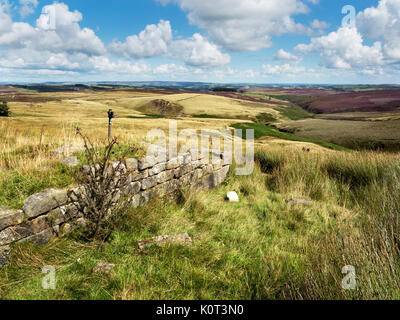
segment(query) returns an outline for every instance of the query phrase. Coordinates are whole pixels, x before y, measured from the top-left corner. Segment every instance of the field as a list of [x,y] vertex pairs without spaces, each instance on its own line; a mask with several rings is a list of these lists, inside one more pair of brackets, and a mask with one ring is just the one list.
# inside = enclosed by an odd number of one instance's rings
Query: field
[[319,119],[306,119],[298,121],[287,121],[281,127],[295,132],[295,135],[300,137],[327,141],[350,148],[357,149],[369,149],[374,150],[378,149],[386,151],[400,151],[400,120],[374,121],[335,120]]
[[[178,129],[211,130],[215,129],[219,130],[229,128],[232,124],[253,120],[261,113],[268,113],[277,118],[283,117],[280,112],[274,110],[275,105],[245,100],[233,99],[222,96],[200,93],[181,93],[176,90],[140,90],[122,89],[49,92],[27,92],[25,88],[2,87],[0,98],[7,101],[11,111],[11,117],[0,117],[0,134],[1,138],[0,149],[0,205],[20,207],[23,199],[33,193],[49,187],[63,187],[71,183],[70,172],[50,155],[50,151],[67,144],[78,145],[82,143],[75,133],[75,128],[80,127],[97,144],[103,143],[107,137],[108,123],[107,112],[111,107],[118,116],[113,123],[113,134],[119,137],[122,144],[136,144],[145,140],[147,134],[151,129],[158,128],[168,133],[170,119],[178,120]],[[150,102],[159,99],[179,104],[183,107],[183,114],[178,117],[159,116],[139,111]]]
[[[0,99],[7,100],[12,113],[11,117],[0,118],[0,206],[20,209],[24,197],[50,187],[65,187],[73,184],[72,169],[61,164],[58,158],[51,156],[51,150],[67,144],[82,144],[74,132],[77,125],[99,146],[107,139],[107,110],[111,108],[119,117],[113,121],[113,134],[119,136],[121,143],[117,151],[131,145],[137,146],[134,157],[144,153],[140,146],[149,130],[156,128],[168,131],[170,120],[177,120],[178,129],[212,130],[251,128],[255,130],[255,172],[249,176],[235,176],[232,167],[228,180],[213,191],[183,191],[178,199],[158,199],[141,208],[127,212],[123,222],[104,245],[80,241],[73,232],[42,247],[27,243],[20,243],[14,246],[8,265],[0,269],[0,299],[308,299],[400,299],[399,209],[400,158],[397,152],[353,151],[353,147],[379,149],[383,147],[388,151],[396,151],[400,141],[400,120],[396,111],[384,112],[347,112],[315,114],[284,98],[292,89],[263,88],[242,93],[191,91],[164,89],[153,90],[106,87],[93,89],[72,87],[65,91],[46,90],[42,85],[36,88],[2,86],[0,90]],[[160,235],[187,232],[193,240],[192,246],[169,245],[164,247],[154,246],[142,251],[137,248],[138,241]],[[41,290],[42,270],[43,265],[55,265],[57,272],[57,290]],[[357,276],[357,290],[343,290],[342,285],[342,268],[347,265],[355,266]],[[93,268],[102,261],[115,264],[110,274],[94,273]],[[236,204],[225,201],[226,192],[233,190],[239,194],[240,201]],[[310,205],[288,203],[290,198],[312,200]],[[294,89],[309,90],[310,95],[328,89]],[[173,112],[167,113],[169,106],[173,106]]]
[[301,118],[286,117],[289,121],[284,120],[276,124],[279,128],[292,133],[297,137],[329,142],[353,149],[384,150],[382,151],[396,152],[400,150],[399,134],[400,130],[400,89],[396,88],[389,89],[385,87],[379,88],[374,87],[360,88],[337,87],[333,88],[325,87],[323,88],[271,88],[253,89],[247,94],[263,97],[271,97],[275,99],[281,99],[313,114],[313,116]]

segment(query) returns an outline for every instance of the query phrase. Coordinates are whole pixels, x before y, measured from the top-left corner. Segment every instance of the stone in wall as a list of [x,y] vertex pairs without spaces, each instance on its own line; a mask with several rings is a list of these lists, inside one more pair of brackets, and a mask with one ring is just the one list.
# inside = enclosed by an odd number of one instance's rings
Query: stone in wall
[[42,216],[33,220],[24,222],[18,225],[11,227],[7,228],[0,232],[0,246],[9,244],[30,237],[47,229],[51,227],[50,226],[47,216]]
[[127,170],[130,171],[137,171],[138,169],[138,161],[137,159],[129,158],[125,160],[125,162]]
[[128,179],[132,182],[138,181],[147,178],[149,175],[149,171],[147,168],[146,170],[140,171],[133,171],[129,176],[130,178]]
[[161,184],[174,178],[174,170],[166,170],[157,175],[157,183],[160,184]]
[[126,196],[130,195],[134,195],[138,193],[141,189],[141,182],[139,181],[135,181],[137,182],[132,182],[127,186],[124,189],[124,195]]
[[157,175],[162,172],[166,170],[166,163],[160,163],[156,165],[150,169],[149,170],[149,176]]
[[8,227],[12,226],[17,225],[23,222],[24,218],[24,214],[22,210],[10,210],[6,208],[2,207],[0,207],[0,231],[3,230]]
[[151,176],[153,177],[149,177],[142,180],[141,186],[142,190],[146,190],[151,188],[157,185],[157,177],[155,176]]
[[146,157],[140,160],[139,161],[139,170],[144,170],[153,167],[156,163],[156,158],[152,156],[146,156]]
[[33,218],[45,213],[58,207],[64,205],[68,202],[67,191],[65,190],[60,190],[50,189],[33,195],[29,197],[25,200],[23,209],[25,214],[28,218]]
[[170,170],[178,168],[180,165],[180,161],[182,161],[183,163],[183,157],[181,157],[182,160],[181,160],[177,157],[175,157],[171,159],[167,162],[166,167],[167,170]]
[[53,228],[48,228],[38,233],[26,238],[23,239],[19,242],[32,242],[38,245],[43,245],[47,244],[51,240],[56,237],[56,233],[54,232]]

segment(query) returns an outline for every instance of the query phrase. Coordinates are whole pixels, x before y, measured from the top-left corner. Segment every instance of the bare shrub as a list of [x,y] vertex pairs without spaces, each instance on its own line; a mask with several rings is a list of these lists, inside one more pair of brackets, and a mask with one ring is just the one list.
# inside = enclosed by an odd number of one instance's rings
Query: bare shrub
[[105,242],[118,225],[123,215],[131,204],[132,196],[127,195],[123,192],[129,181],[130,172],[126,169],[125,162],[126,155],[129,150],[119,157],[118,161],[113,161],[112,159],[115,149],[118,144],[118,138],[113,138],[104,147],[96,149],[88,136],[84,135],[78,127],[77,133],[82,139],[84,143],[86,165],[81,168],[75,175],[75,180],[79,187],[73,190],[69,196],[83,217],[80,224],[80,234],[85,240],[94,241]]

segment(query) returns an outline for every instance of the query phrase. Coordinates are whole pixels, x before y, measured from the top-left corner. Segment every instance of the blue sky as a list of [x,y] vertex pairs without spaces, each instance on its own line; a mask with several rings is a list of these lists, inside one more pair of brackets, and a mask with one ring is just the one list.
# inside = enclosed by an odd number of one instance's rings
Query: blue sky
[[[101,81],[105,80],[124,81],[160,80],[185,81],[271,83],[400,83],[400,0],[219,0],[142,0],[86,1],[66,0],[57,2],[44,0],[0,0],[0,82],[83,81]],[[342,25],[342,9],[346,4],[355,7],[354,25]]]

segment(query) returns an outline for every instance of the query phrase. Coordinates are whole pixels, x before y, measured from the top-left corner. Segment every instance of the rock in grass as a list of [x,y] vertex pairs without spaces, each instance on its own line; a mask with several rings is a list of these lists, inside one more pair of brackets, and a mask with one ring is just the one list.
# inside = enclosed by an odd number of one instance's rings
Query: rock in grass
[[51,151],[50,153],[51,157],[55,157],[68,156],[71,154],[84,150],[84,146],[78,146],[70,144],[67,144]]
[[288,199],[285,201],[289,204],[294,204],[309,205],[313,205],[313,201],[301,199],[291,198],[292,199]]
[[228,201],[233,202],[239,202],[239,197],[237,193],[233,191],[229,192],[228,191],[227,197],[226,197]]
[[78,165],[79,165],[79,161],[77,157],[73,156],[69,157],[68,157],[61,160],[61,163],[69,167],[74,167]]
[[138,245],[140,250],[142,250],[145,248],[155,244],[158,245],[164,245],[168,243],[171,243],[183,245],[190,245],[192,244],[192,240],[188,234],[186,233],[182,233],[184,234],[167,235],[159,236],[149,239],[147,239],[139,241]]
[[97,273],[110,274],[110,273],[115,266],[115,264],[113,264],[101,261],[97,265],[93,270],[94,273]]

